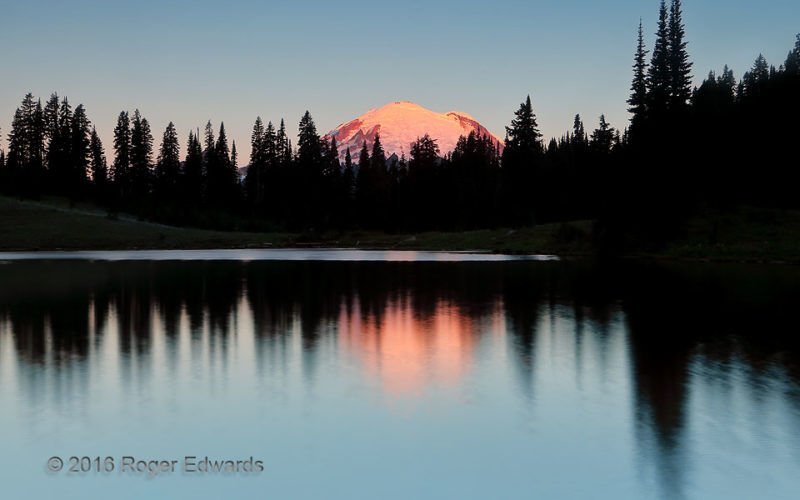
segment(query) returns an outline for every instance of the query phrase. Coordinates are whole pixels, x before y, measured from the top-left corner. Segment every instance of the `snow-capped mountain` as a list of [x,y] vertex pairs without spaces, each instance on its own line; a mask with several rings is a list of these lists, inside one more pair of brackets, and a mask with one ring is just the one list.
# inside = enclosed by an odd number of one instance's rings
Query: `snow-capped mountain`
[[503,141],[490,132],[477,121],[466,113],[453,111],[445,113],[438,113],[424,108],[412,102],[394,102],[377,109],[370,110],[357,119],[340,125],[326,135],[328,141],[332,136],[336,139],[341,158],[343,158],[348,147],[355,163],[365,139],[370,151],[376,134],[380,134],[380,139],[387,156],[396,154],[399,158],[403,152],[408,157],[411,144],[426,133],[436,140],[442,155],[453,151],[459,137],[474,131],[480,135],[487,135],[502,149]]

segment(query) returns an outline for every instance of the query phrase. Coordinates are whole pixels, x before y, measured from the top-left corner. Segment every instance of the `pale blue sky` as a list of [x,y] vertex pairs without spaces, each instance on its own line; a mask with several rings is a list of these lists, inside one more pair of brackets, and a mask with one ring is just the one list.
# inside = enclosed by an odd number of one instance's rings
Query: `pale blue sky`
[[[436,111],[460,110],[469,113],[501,137],[518,104],[530,93],[545,137],[558,136],[568,129],[576,112],[583,116],[589,129],[603,112],[615,127],[624,127],[628,117],[625,112],[638,19],[643,18],[650,46],[657,18],[658,0],[566,0],[422,1],[278,2],[185,0],[90,1],[0,0],[0,123],[4,147],[12,115],[23,95],[29,91],[45,99],[53,90],[68,96],[73,104],[84,103],[111,156],[111,133],[119,110],[139,108],[152,125],[157,144],[168,121],[176,123],[184,147],[189,129],[223,121],[245,157],[249,152],[249,133],[256,115],[278,122],[282,116],[294,136],[301,113],[310,109],[321,133],[389,101],[410,100]],[[727,62],[739,78],[761,51],[775,66],[783,62],[800,28],[800,1],[688,0],[684,2],[686,28],[696,81]]]

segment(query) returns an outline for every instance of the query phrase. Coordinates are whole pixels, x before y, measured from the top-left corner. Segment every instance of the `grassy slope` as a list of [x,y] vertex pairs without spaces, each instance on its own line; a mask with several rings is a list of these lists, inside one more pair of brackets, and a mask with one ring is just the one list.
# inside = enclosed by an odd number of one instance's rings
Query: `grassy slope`
[[696,218],[690,221],[686,237],[673,243],[661,252],[661,256],[681,258],[721,260],[774,261],[782,261],[800,263],[800,211],[763,209],[757,208],[743,207],[729,213]]
[[88,207],[78,207],[71,209],[58,203],[43,203],[23,201],[0,197],[0,250],[17,250],[140,249],[205,248],[227,248],[231,247],[281,245],[289,239],[286,235],[236,233],[176,228],[122,218],[114,220],[107,218],[105,214]]
[[[171,227],[139,221],[122,216],[118,219],[110,219],[94,206],[71,206],[63,200],[32,202],[0,197],[0,251],[27,250],[232,248],[311,246],[322,246],[432,250],[487,250],[511,253],[532,253],[570,255],[587,255],[593,253],[591,242],[591,222],[582,221],[565,224],[553,224],[515,230],[501,229],[450,233],[436,232],[400,235],[356,231],[344,233],[306,234],[223,232]],[[728,214],[695,218],[690,223],[686,237],[671,244],[653,256],[683,259],[695,259],[800,262],[800,212],[745,208]]]
[[568,225],[547,225],[513,231],[507,229],[448,233],[434,232],[411,235],[390,235],[382,233],[355,231],[346,233],[308,234],[273,234],[213,231],[171,227],[139,221],[128,218],[110,219],[101,211],[91,206],[70,206],[62,200],[49,200],[45,202],[21,201],[0,196],[0,250],[149,249],[262,247],[327,246],[374,248],[451,250],[490,250],[510,252],[565,254],[591,253],[587,236],[591,225],[587,222],[579,222]]

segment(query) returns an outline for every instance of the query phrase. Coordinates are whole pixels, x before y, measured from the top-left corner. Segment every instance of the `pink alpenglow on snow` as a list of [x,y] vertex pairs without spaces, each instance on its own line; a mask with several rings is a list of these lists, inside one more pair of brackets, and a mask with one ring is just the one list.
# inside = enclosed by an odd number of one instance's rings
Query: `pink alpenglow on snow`
[[343,159],[348,147],[355,162],[365,140],[371,154],[372,147],[376,134],[380,134],[380,139],[387,157],[395,153],[399,158],[403,152],[409,158],[410,144],[427,134],[437,142],[441,155],[451,152],[455,147],[460,136],[466,136],[473,131],[482,136],[486,135],[502,149],[504,144],[502,140],[490,132],[477,121],[466,113],[453,111],[445,113],[438,113],[424,108],[412,102],[394,102],[377,109],[373,109],[356,119],[340,125],[326,135],[326,139],[336,138],[341,159]]

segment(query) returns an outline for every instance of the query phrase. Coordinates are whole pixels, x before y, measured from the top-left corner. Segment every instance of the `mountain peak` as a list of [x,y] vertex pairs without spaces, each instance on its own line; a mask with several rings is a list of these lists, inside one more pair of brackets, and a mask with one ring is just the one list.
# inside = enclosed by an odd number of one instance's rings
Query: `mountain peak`
[[371,109],[358,118],[337,126],[325,136],[329,140],[335,136],[342,158],[349,147],[352,156],[356,157],[365,140],[370,151],[376,135],[380,135],[382,144],[388,157],[395,153],[398,157],[404,153],[408,155],[411,144],[426,133],[436,140],[442,155],[452,151],[461,135],[465,136],[474,131],[480,135],[487,135],[502,149],[503,141],[490,132],[469,114],[457,111],[438,113],[427,109],[413,102],[407,101],[394,101],[379,108]]

